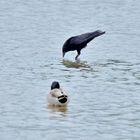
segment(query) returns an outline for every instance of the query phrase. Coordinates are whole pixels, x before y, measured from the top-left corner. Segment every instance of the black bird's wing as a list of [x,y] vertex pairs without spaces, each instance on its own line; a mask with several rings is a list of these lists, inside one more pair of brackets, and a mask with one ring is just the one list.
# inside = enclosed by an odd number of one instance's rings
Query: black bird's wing
[[78,36],[74,36],[71,38],[69,43],[72,45],[76,45],[85,44],[89,43],[90,41],[96,37],[97,37],[105,33],[106,32],[103,32],[99,30],[92,32],[79,35]]

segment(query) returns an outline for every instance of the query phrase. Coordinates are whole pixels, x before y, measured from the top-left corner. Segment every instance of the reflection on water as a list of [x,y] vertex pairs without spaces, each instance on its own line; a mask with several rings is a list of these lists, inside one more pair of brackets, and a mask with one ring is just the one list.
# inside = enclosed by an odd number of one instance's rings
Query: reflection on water
[[63,62],[62,62],[64,66],[66,66],[68,68],[77,68],[75,69],[82,68],[90,68],[90,67],[87,63],[86,61],[79,61],[81,60],[72,61],[63,59]]
[[[117,59],[109,59],[105,60],[101,60],[93,63],[88,64],[86,61],[77,61],[63,60],[62,64],[67,68],[65,72],[67,73],[64,73],[66,78],[71,78],[77,76],[77,75],[84,80],[92,78],[105,81],[105,82],[114,83],[121,83],[121,87],[123,85],[138,85],[140,84],[139,77],[140,73],[139,68],[140,67],[139,63],[132,63],[130,62]],[[79,71],[74,71],[74,69],[72,73],[69,72],[73,70],[68,68],[72,68],[77,69],[82,72],[80,73],[76,73]]]
[[66,106],[54,106],[48,105],[48,107],[47,108],[53,112],[64,112],[64,113],[68,111],[68,107]]

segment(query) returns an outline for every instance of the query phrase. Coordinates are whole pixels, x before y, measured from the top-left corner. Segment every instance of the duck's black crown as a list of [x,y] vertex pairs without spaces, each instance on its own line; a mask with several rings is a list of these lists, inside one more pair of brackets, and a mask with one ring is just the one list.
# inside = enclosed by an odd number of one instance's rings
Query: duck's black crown
[[59,89],[60,87],[60,86],[59,82],[55,81],[54,81],[51,86],[51,90],[55,89]]

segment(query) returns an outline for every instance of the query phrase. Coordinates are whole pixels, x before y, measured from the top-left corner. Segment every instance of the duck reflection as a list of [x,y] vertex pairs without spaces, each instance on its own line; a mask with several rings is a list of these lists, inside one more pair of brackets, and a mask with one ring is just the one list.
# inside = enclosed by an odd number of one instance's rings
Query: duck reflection
[[68,109],[67,106],[56,106],[48,105],[48,107],[47,108],[51,110],[53,112],[65,112],[63,113],[67,112]]

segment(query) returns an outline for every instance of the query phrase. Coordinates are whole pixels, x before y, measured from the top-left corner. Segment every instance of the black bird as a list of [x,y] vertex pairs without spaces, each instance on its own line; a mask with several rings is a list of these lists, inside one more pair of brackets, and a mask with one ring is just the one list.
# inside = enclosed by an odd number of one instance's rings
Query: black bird
[[81,53],[81,49],[85,48],[90,41],[94,39],[94,38],[99,36],[105,33],[104,31],[97,30],[97,31],[86,33],[76,36],[73,36],[71,37],[67,40],[66,41],[63,46],[62,50],[63,56],[64,57],[66,52],[73,51],[77,50],[77,54],[78,53],[76,57],[75,58],[76,61],[78,57]]

